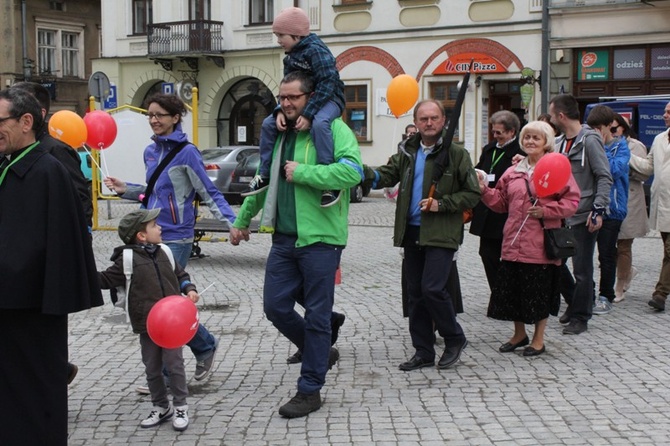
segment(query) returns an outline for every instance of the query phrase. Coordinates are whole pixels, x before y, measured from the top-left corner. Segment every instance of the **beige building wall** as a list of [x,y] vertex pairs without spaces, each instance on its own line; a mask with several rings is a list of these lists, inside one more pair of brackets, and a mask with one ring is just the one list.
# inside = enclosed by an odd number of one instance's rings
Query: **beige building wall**
[[[473,74],[459,126],[459,134],[476,161],[481,147],[487,143],[490,90],[498,84],[520,82],[521,71],[526,65],[539,72],[541,65],[541,13],[536,0],[495,0],[464,2],[448,2],[433,0],[406,0],[383,2],[367,2],[352,6],[341,5],[339,1],[301,0],[298,5],[308,12],[314,32],[324,40],[337,59],[341,77],[347,86],[364,85],[367,89],[367,116],[364,124],[366,135],[360,142],[364,162],[373,165],[383,164],[394,151],[406,124],[411,123],[411,116],[390,117],[383,101],[386,88],[396,74],[407,73],[418,80],[421,99],[430,97],[431,85],[438,82],[456,83],[462,79],[462,73],[433,74],[434,70],[450,57],[470,51],[504,59],[503,72]],[[243,78],[258,78],[275,96],[283,73],[282,54],[268,25],[247,26],[246,2],[228,1],[212,2],[212,20],[224,21],[224,68],[219,67],[202,55],[198,57],[197,83],[200,95],[199,120],[199,146],[203,148],[217,145],[217,121],[222,102],[233,85]],[[129,36],[128,7],[121,1],[103,0],[103,17],[115,17],[108,28],[103,28],[103,58],[94,61],[95,69],[106,72],[118,89],[119,101],[139,106],[150,87],[159,82],[176,83],[190,75],[186,65],[175,57],[172,71],[167,71],[146,57],[146,36]],[[169,9],[162,3],[155,7],[154,21],[188,20],[188,10],[173,2]],[[294,3],[290,0],[275,0],[275,14]],[[534,98],[528,107],[528,119],[537,115],[538,104]]]

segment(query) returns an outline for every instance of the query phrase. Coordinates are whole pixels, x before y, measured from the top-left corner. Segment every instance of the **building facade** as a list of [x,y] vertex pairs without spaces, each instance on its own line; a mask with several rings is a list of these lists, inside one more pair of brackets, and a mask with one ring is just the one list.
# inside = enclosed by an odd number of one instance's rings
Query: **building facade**
[[91,60],[100,56],[100,1],[80,0],[3,0],[0,18],[0,28],[2,32],[0,75],[0,88],[6,88],[18,81],[31,81],[40,83],[50,91],[52,99],[51,112],[67,109],[83,115],[88,103],[88,80],[92,73]]
[[600,98],[655,95],[670,95],[670,4],[669,0],[549,0],[550,29],[551,91],[555,93],[561,91],[575,95],[583,108],[589,103],[598,102]]
[[489,138],[488,115],[500,109],[510,109],[529,120],[536,116],[541,60],[541,36],[542,10],[540,0],[500,0],[474,1],[414,0],[372,1],[330,0],[227,0],[216,2],[205,0],[102,0],[103,40],[101,57],[93,62],[95,69],[104,72],[116,86],[119,102],[139,106],[154,91],[173,91],[188,100],[192,86],[197,86],[199,93],[199,143],[201,148],[233,144],[256,144],[262,120],[275,107],[278,85],[283,73],[283,55],[271,30],[272,18],[285,7],[295,6],[303,8],[309,16],[312,30],[324,40],[335,56],[346,90],[347,105],[343,117],[356,132],[365,163],[383,164],[395,150],[404,128],[413,119],[407,114],[396,119],[385,102],[386,87],[397,74],[407,74],[415,78],[420,86],[420,99],[431,97],[442,100],[448,113],[453,107],[458,86],[470,61],[475,61],[457,136],[475,156]]

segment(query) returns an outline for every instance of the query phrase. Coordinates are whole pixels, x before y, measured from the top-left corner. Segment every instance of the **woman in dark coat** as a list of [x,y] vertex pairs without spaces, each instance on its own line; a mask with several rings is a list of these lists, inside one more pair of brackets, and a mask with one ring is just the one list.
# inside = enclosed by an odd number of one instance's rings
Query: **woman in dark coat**
[[[511,165],[515,155],[525,155],[521,148],[518,136],[520,128],[519,118],[512,111],[502,110],[493,114],[489,121],[492,127],[491,131],[494,139],[482,149],[479,161],[475,167],[487,175],[487,186],[494,188],[500,178]],[[480,237],[479,254],[482,260],[490,289],[494,286],[500,264],[503,234],[503,230],[507,217],[507,213],[498,213],[491,211],[480,201],[473,210],[473,218],[470,224],[470,233]]]

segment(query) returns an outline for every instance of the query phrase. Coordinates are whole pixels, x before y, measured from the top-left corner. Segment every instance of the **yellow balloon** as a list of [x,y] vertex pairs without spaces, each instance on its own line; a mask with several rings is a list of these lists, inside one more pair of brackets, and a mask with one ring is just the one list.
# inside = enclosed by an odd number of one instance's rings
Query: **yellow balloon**
[[408,74],[402,74],[393,78],[387,89],[386,97],[389,108],[396,118],[406,113],[414,106],[418,99],[419,95],[419,86],[416,80]]
[[53,137],[62,141],[75,149],[81,147],[86,142],[88,133],[86,125],[84,121],[80,116],[73,112],[68,110],[60,110],[52,115],[48,123],[49,134]]

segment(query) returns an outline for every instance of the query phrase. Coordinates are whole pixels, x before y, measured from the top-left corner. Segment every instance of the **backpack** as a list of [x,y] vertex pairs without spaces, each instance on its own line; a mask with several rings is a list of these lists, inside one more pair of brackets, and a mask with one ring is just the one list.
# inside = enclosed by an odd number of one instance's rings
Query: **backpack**
[[[133,248],[125,248],[123,251],[123,271],[126,279],[125,281],[125,285],[117,287],[111,290],[111,298],[114,306],[125,309],[126,323],[130,322],[128,308],[128,299],[133,271]],[[173,269],[175,268],[175,260],[172,252],[166,244],[160,243],[159,245],[168,257]]]

